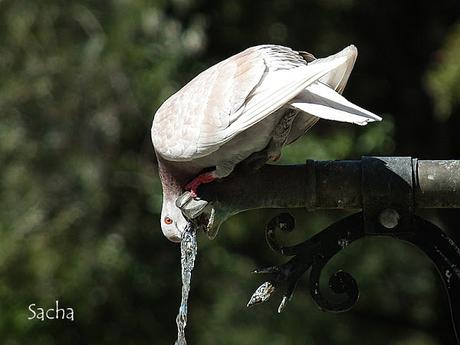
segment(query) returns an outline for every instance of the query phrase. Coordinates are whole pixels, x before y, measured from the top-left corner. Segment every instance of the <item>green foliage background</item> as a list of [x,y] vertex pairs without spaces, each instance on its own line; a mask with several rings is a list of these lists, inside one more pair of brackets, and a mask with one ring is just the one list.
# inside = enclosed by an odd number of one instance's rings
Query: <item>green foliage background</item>
[[[344,124],[321,122],[304,138],[285,150],[283,163],[302,162],[306,159],[351,159],[370,154],[399,155],[436,159],[459,159],[460,147],[460,3],[455,0],[422,1],[296,0],[241,1],[173,0],[60,1],[0,0],[0,335],[2,344],[172,344],[176,336],[175,318],[180,298],[179,247],[164,239],[159,228],[161,193],[149,131],[154,112],[163,101],[204,68],[251,45],[266,43],[282,44],[320,56],[331,54],[353,42],[361,51],[345,95],[354,102],[384,116],[384,122],[359,128]],[[276,313],[277,300],[248,310],[244,305],[261,280],[248,273],[255,267],[281,261],[265,247],[263,228],[274,211],[260,210],[238,215],[224,225],[216,241],[199,235],[199,256],[193,277],[187,334],[190,344],[344,345],[348,344],[445,345],[454,344],[446,300],[435,271],[426,258],[409,246],[389,240],[366,240],[349,247],[329,268],[345,267],[357,277],[363,295],[355,310],[336,316],[319,311],[308,296],[306,281],[299,285],[294,299],[281,316]],[[291,242],[310,236],[345,214],[341,212],[308,212],[294,209],[301,231],[291,236]],[[50,307],[56,299],[75,310],[76,322],[27,320],[29,303]],[[425,214],[449,231],[459,230],[458,210]]]

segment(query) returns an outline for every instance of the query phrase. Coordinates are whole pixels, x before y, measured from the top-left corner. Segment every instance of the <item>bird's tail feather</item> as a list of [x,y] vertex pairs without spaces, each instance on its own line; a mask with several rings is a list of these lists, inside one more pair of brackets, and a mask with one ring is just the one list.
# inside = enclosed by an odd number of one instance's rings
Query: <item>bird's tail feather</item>
[[292,100],[288,104],[294,108],[323,119],[352,123],[360,125],[366,125],[368,122],[381,121],[381,117],[374,114],[350,102],[328,86],[320,82],[315,82],[306,88]]

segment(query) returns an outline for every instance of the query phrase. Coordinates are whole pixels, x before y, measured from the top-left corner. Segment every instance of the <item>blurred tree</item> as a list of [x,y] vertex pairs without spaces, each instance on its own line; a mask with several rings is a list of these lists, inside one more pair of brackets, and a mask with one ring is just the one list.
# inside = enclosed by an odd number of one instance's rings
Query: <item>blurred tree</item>
[[[161,204],[159,185],[153,166],[154,159],[149,136],[152,111],[176,88],[183,64],[204,47],[203,24],[198,16],[186,26],[169,14],[167,2],[125,2],[3,1],[0,5],[0,80],[1,204],[0,229],[3,236],[0,246],[1,299],[0,330],[4,344],[71,344],[144,342],[152,338],[164,344],[174,336],[175,302],[164,312],[165,318],[171,321],[165,329],[163,317],[155,311],[161,298],[175,300],[179,287],[176,270],[168,269],[178,261],[176,248],[159,241],[156,216]],[[75,308],[76,320],[73,325],[66,322],[41,322],[27,320],[29,304],[54,305],[55,299]]]
[[[165,99],[202,69],[251,45],[276,42],[324,56],[355,42],[361,52],[345,95],[354,102],[383,115],[385,122],[363,128],[323,121],[306,137],[285,150],[284,163],[301,162],[307,158],[320,159],[357,158],[364,154],[394,154],[436,158],[458,158],[460,147],[458,105],[458,27],[460,3],[452,1],[406,3],[393,0],[382,5],[358,0],[226,1],[187,0],[117,1],[0,0],[0,232],[0,332],[4,344],[173,344],[176,334],[174,321],[180,297],[179,248],[165,241],[158,226],[161,194],[149,132],[153,112]],[[254,267],[277,261],[265,246],[262,228],[273,212],[264,210],[236,216],[226,224],[213,243],[200,234],[198,263],[192,281],[188,336],[191,344],[410,344],[444,345],[453,343],[445,300],[438,280],[428,261],[408,246],[390,241],[357,243],[331,265],[343,265],[357,276],[362,288],[362,299],[355,310],[342,316],[319,313],[301,285],[287,311],[278,317],[275,302],[247,310],[244,305],[259,281],[247,273]],[[74,306],[76,322],[27,320],[29,303],[50,307],[57,298],[63,306]],[[292,235],[292,242],[311,235],[344,214],[295,210],[301,232]],[[459,224],[455,213],[437,214],[447,230]],[[434,109],[431,105],[426,90],[434,97]]]
[[428,72],[426,78],[426,83],[429,91],[435,103],[435,114],[442,120],[448,119],[452,114],[454,110],[460,103],[460,66],[459,62],[460,52],[460,21],[449,34],[443,47],[437,53],[437,60],[433,67]]

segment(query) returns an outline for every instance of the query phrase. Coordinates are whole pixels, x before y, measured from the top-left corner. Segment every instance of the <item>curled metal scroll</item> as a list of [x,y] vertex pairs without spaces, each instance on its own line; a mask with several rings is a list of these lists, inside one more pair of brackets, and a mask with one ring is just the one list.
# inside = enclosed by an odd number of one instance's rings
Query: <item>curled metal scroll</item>
[[329,280],[329,287],[333,294],[340,296],[340,300],[326,298],[322,293],[320,287],[321,272],[333,256],[355,241],[366,236],[387,236],[406,241],[414,245],[426,254],[432,261],[436,267],[444,284],[448,296],[454,330],[459,344],[460,322],[460,249],[448,235],[435,225],[419,217],[414,215],[410,226],[397,226],[384,234],[369,233],[365,231],[362,212],[347,217],[335,223],[302,243],[290,246],[282,246],[276,237],[276,233],[280,231],[288,232],[293,230],[295,226],[294,218],[286,213],[274,217],[268,224],[266,230],[266,239],[270,248],[280,255],[292,257],[289,261],[283,264],[255,270],[254,273],[266,274],[271,277],[259,287],[252,296],[248,304],[250,306],[266,301],[281,285],[287,285],[286,290],[278,309],[280,313],[292,297],[297,284],[302,275],[311,267],[309,279],[311,296],[322,310],[330,312],[343,312],[352,308],[357,302],[359,295],[359,290],[355,279],[348,273],[340,270],[332,275]]
[[322,270],[328,261],[322,257],[311,267],[310,278],[310,289],[311,295],[314,300],[321,309],[321,310],[331,312],[342,312],[350,310],[357,302],[359,297],[359,290],[356,281],[352,275],[341,270],[333,274],[329,279],[329,289],[336,294],[346,294],[346,298],[339,302],[333,302],[324,297],[323,296],[320,289],[320,278]]
[[266,230],[266,239],[269,247],[277,253],[286,256],[293,256],[290,260],[284,264],[255,270],[254,273],[268,274],[272,277],[258,288],[249,301],[248,306],[254,305],[266,301],[283,283],[288,286],[277,311],[281,312],[292,297],[297,284],[302,275],[310,268],[310,288],[312,297],[322,310],[333,312],[341,312],[349,310],[358,301],[359,290],[355,279],[348,273],[341,271],[334,274],[329,281],[329,286],[332,292],[341,296],[341,300],[337,301],[328,300],[321,292],[320,285],[321,272],[330,259],[353,242],[364,235],[362,217],[360,213],[347,217],[337,222],[313,237],[299,244],[291,246],[282,246],[276,238],[276,231],[292,231],[295,226],[294,218],[285,212],[273,218],[268,224]]
[[448,300],[450,309],[453,326],[458,345],[460,343],[460,249],[452,239],[444,231],[434,224],[418,216],[414,216],[414,227],[413,232],[396,234],[396,238],[409,242],[425,253],[429,257],[436,267],[441,278],[448,296]]

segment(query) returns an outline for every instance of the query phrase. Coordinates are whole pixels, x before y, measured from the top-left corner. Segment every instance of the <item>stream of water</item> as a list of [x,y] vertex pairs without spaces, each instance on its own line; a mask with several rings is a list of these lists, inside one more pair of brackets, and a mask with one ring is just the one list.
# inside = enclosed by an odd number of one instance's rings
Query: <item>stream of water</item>
[[184,235],[180,245],[181,247],[181,260],[182,292],[181,303],[176,320],[178,331],[178,336],[175,345],[185,345],[187,344],[185,336],[185,329],[187,321],[187,305],[190,288],[192,270],[194,269],[195,258],[197,254],[197,247],[196,232],[191,225],[184,233]]

